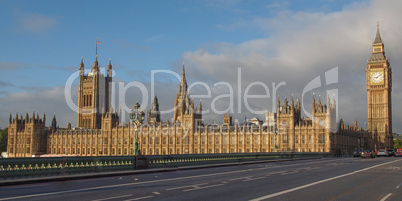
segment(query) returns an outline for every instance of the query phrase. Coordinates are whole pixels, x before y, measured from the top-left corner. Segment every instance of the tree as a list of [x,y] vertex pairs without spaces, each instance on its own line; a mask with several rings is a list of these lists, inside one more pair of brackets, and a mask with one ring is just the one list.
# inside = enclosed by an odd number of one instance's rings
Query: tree
[[395,149],[400,148],[402,148],[402,139],[398,138],[394,140],[394,147]]
[[8,128],[6,128],[0,131],[0,152],[6,152],[7,150],[7,146],[8,132]]

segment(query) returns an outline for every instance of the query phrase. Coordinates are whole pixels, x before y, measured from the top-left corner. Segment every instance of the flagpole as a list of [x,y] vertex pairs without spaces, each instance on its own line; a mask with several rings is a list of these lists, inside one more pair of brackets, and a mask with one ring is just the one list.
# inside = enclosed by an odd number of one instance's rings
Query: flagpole
[[98,38],[96,38],[96,57],[97,55],[97,50],[98,42]]

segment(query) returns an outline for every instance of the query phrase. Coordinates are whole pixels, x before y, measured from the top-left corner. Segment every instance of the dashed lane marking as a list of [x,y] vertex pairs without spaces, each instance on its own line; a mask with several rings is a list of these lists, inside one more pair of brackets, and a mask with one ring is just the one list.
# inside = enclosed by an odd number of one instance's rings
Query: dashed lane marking
[[126,200],[124,201],[130,201],[141,200],[155,197],[153,196],[143,196],[145,197],[140,197],[132,199]]
[[191,191],[204,189],[209,188],[220,186],[224,185],[226,184],[217,184],[215,185],[205,186],[193,188],[194,189],[188,189],[182,191],[185,192]]
[[175,190],[186,188],[199,186],[202,185],[206,185],[209,183],[203,183],[199,184],[189,185],[177,187],[166,189],[166,191]]
[[93,200],[91,201],[102,201],[114,199],[126,197],[132,196],[132,194],[128,194],[130,195],[126,195],[111,197],[105,198]]

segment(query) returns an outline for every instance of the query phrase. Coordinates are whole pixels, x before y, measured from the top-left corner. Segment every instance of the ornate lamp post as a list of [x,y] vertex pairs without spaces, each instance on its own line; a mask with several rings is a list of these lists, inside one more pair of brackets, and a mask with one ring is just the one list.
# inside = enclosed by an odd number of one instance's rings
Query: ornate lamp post
[[140,111],[140,105],[137,100],[136,105],[135,103],[134,107],[130,113],[130,119],[131,123],[130,124],[130,128],[133,124],[135,127],[135,135],[136,133],[135,140],[133,154],[134,155],[141,155],[139,142],[138,139],[138,128],[143,122],[145,118],[145,113],[142,111]]

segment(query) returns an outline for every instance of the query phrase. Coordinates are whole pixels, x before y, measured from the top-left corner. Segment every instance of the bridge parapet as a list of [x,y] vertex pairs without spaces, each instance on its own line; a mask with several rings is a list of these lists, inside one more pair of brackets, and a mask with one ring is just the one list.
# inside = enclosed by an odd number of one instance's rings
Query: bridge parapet
[[214,164],[222,164],[260,161],[262,162],[271,160],[309,158],[319,158],[329,156],[329,153],[317,152],[300,153],[290,152],[278,152],[274,153],[249,153],[217,154],[171,155],[132,156],[111,156],[89,157],[44,157],[22,158],[4,158],[0,159],[0,180],[4,180],[18,178],[62,175],[66,175],[87,173],[91,173],[134,170],[148,168],[171,168],[187,166]]

